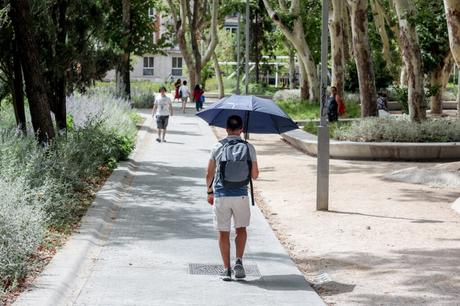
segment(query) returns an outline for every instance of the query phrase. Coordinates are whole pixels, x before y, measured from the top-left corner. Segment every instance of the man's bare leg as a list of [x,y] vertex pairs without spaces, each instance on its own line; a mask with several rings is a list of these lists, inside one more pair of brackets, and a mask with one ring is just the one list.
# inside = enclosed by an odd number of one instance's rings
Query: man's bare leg
[[247,232],[245,227],[241,227],[236,229],[236,236],[235,240],[236,250],[236,257],[242,259],[244,254],[245,247],[247,239]]
[[231,267],[230,264],[230,232],[219,231],[219,245],[221,254],[225,269],[229,269]]
[[163,142],[165,141],[166,129],[165,127],[163,130],[162,137],[163,138],[161,138]]
[[157,131],[158,129],[158,134],[157,141],[160,141],[161,139],[161,134],[162,132],[161,131],[163,130],[158,128]]

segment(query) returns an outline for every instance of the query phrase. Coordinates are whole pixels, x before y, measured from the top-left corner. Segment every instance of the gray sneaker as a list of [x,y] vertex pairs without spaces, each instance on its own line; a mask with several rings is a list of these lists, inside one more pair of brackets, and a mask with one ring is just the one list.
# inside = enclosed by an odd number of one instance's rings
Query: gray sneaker
[[243,266],[242,261],[239,259],[238,258],[234,266],[235,278],[240,279],[242,279],[246,277],[245,270]]
[[226,268],[228,269],[224,269],[224,270],[221,274],[221,276],[220,274],[222,280],[225,281],[231,281],[232,279],[232,269],[230,268]]

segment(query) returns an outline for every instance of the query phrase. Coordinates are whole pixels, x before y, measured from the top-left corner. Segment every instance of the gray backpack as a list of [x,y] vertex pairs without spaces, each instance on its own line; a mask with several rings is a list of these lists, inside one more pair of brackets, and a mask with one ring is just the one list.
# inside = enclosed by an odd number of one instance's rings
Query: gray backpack
[[240,139],[235,139],[229,141],[223,142],[222,154],[219,163],[219,172],[220,180],[224,188],[238,188],[246,186],[250,183],[251,177],[252,161],[250,155],[248,143]]

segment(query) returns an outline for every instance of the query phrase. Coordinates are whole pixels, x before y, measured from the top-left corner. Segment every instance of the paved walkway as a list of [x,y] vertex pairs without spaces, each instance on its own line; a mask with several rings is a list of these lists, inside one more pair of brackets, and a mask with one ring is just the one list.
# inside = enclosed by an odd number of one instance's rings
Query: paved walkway
[[194,115],[182,115],[171,117],[167,143],[155,143],[156,131],[151,128],[152,122],[151,117],[147,120],[140,134],[138,147],[131,161],[120,166],[98,195],[97,200],[84,219],[80,233],[76,234],[56,256],[32,288],[17,301],[17,305],[237,305],[324,305],[321,299],[310,287],[277,240],[257,207],[252,207],[252,224],[250,228],[245,264],[254,268],[253,274],[244,281],[222,282],[217,275],[196,275],[191,273],[190,264],[221,264],[216,235],[212,223],[212,210],[205,200],[204,174],[210,148],[216,140],[211,130],[205,123]]

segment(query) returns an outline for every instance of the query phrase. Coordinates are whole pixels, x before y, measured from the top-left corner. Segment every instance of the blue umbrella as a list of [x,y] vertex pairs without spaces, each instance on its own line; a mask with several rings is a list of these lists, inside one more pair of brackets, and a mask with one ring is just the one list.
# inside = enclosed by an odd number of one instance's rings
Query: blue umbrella
[[245,132],[249,133],[268,134],[279,134],[298,129],[297,124],[275,104],[272,100],[260,98],[255,96],[247,96],[234,95],[224,98],[208,107],[196,115],[201,118],[213,126],[225,128],[228,117],[232,115],[238,115],[244,120]]

